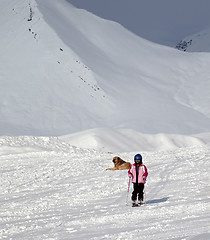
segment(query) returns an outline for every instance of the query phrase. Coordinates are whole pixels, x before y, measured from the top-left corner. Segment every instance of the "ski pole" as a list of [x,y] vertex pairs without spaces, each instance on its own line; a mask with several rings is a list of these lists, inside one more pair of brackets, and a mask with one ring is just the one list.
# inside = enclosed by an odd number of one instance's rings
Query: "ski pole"
[[145,183],[144,185],[144,202],[146,205],[146,196],[145,187]]
[[128,205],[128,198],[130,186],[130,182],[131,178],[129,177],[128,187],[126,201],[126,205]]

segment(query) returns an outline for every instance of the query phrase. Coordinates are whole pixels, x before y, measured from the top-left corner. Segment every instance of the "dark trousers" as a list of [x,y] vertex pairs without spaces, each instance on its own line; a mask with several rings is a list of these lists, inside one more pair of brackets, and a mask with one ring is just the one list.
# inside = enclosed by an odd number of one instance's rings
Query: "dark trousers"
[[143,196],[144,192],[143,194],[144,187],[144,183],[133,183],[133,187],[134,189],[132,193],[132,199],[134,202],[137,198],[137,194],[138,196],[138,200],[142,200],[143,202]]

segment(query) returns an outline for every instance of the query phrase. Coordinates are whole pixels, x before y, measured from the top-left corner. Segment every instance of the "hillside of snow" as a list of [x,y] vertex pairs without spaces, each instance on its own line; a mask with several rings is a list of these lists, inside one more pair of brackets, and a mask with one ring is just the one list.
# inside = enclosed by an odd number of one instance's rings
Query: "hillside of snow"
[[[91,126],[91,121],[98,119],[102,121],[111,112],[112,104],[104,91],[99,87],[95,78],[92,72],[71,49],[67,47],[57,35],[56,32],[47,25],[38,9],[36,1],[18,1],[15,5],[13,1],[1,1],[1,30],[1,39],[0,43],[1,61],[0,71],[1,75],[1,87],[0,91],[1,105],[1,120],[0,124],[1,134],[18,135],[28,134],[33,135],[58,135],[64,133],[78,130],[86,126]],[[104,113],[99,109],[102,105],[104,109]]]
[[[208,240],[210,236],[209,222],[210,218],[209,211],[209,182],[210,148],[206,146],[186,147],[171,151],[142,152],[143,160],[148,169],[149,174],[145,188],[145,204],[138,208],[132,208],[130,199],[132,190],[131,185],[126,206],[128,183],[127,171],[105,171],[106,168],[112,166],[112,160],[113,154],[81,149],[73,147],[55,137],[0,137],[0,239],[8,239],[23,240],[34,239],[38,240],[49,239],[57,240],[78,239],[98,240],[107,239],[116,239],[169,240]],[[121,153],[120,157],[132,163],[135,152]]]
[[0,4],[0,21],[1,25],[0,34],[0,51],[1,55],[0,74],[1,85],[0,92],[0,111],[1,115],[0,126],[0,135],[45,135],[52,136],[69,134],[93,128],[128,128],[142,133],[153,134],[161,133],[178,134],[194,134],[210,131],[210,110],[209,106],[210,98],[210,71],[209,67],[210,57],[208,53],[188,54],[144,40],[128,31],[119,24],[99,18],[83,10],[78,9],[65,1],[20,0],[15,3],[11,0],[2,0]]

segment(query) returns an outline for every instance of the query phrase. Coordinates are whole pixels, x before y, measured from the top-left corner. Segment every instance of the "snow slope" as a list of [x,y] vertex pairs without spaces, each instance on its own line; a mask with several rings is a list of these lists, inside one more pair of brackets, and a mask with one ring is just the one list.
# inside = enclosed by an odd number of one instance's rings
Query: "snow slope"
[[[102,105],[107,116],[109,115],[110,101],[104,97],[107,95],[98,87],[97,83],[90,70],[80,61],[79,57],[61,41],[56,34],[43,20],[35,1],[19,1],[15,4],[14,1],[1,1],[1,23],[6,22],[1,29],[1,65],[0,69],[1,75],[1,88],[0,92],[1,102],[1,134],[21,134],[44,135],[60,134],[82,128],[84,123],[80,121],[82,118],[85,124],[87,118],[90,126],[92,121],[96,118],[105,118],[105,116],[99,109]],[[31,11],[33,20],[29,21]]]
[[[91,150],[86,150],[73,147],[55,137],[0,137],[0,144],[0,239],[26,240],[31,239],[52,239],[56,240],[79,239],[97,240],[106,239],[118,239],[167,240],[171,239],[182,240],[208,240],[210,236],[209,223],[210,218],[209,207],[209,182],[210,148],[206,146],[185,147],[170,151],[142,152],[144,163],[148,166],[149,174],[146,185],[146,204],[139,208],[131,208],[130,203],[131,189],[129,195],[129,205],[126,206],[128,183],[127,171],[105,171],[104,169],[111,166],[113,154]],[[135,152],[119,154],[123,159],[132,161]]]
[[174,134],[192,134],[210,131],[210,112],[209,108],[210,74],[210,54],[186,54],[173,49],[155,44],[138,37],[116,23],[104,20],[91,14],[86,11],[77,9],[64,0],[60,1],[22,0],[15,2],[11,0],[1,0],[0,5],[0,37],[0,51],[1,55],[0,74],[0,115],[0,135],[42,135],[55,136],[78,132],[92,128],[127,128],[147,134],[167,133]]

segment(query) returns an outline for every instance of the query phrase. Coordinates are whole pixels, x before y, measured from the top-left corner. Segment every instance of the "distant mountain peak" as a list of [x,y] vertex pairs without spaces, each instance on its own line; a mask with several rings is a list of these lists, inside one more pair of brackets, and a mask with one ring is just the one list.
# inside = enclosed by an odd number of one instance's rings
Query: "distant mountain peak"
[[179,50],[186,51],[189,45],[190,46],[192,43],[192,39],[188,40],[190,41],[181,40],[176,46],[177,49]]
[[210,28],[202,30],[202,31],[192,35],[188,36],[182,40],[177,44],[175,48],[176,48],[179,50],[189,52],[210,52]]

